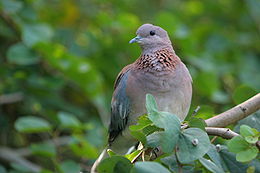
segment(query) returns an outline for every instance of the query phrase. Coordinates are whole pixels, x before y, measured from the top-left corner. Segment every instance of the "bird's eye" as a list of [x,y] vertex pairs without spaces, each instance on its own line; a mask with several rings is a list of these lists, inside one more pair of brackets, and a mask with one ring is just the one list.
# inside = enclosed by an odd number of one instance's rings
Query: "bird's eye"
[[151,36],[155,35],[155,31],[150,31],[150,34]]

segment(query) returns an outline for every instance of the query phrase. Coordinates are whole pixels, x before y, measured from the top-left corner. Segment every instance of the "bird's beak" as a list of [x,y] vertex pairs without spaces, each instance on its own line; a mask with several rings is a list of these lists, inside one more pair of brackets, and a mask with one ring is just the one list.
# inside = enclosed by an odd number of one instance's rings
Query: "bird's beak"
[[139,36],[137,36],[129,41],[130,44],[136,42],[140,41],[140,40],[142,37],[138,35]]

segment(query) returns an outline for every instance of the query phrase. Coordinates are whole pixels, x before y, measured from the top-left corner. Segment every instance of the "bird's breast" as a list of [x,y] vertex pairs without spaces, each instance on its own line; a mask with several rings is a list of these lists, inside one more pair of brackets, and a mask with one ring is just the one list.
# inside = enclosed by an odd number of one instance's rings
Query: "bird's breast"
[[170,92],[175,85],[176,85],[176,81],[175,79],[176,77],[174,72],[172,71],[157,71],[156,73],[152,71],[151,72],[147,71],[149,72],[144,71],[146,72],[140,72],[136,74],[136,84],[143,88],[144,91],[156,91],[157,93],[161,93]]
[[127,88],[126,89],[132,105],[132,114],[135,116],[139,116],[146,113],[145,102],[146,94],[152,94],[155,98],[157,102],[160,111],[167,111],[171,113],[176,114],[183,121],[187,113],[190,105],[191,97],[192,93],[191,80],[189,73],[184,64],[180,64],[180,66],[177,66],[175,70],[171,72],[167,71],[168,72],[153,73],[142,71],[134,71],[129,75]]

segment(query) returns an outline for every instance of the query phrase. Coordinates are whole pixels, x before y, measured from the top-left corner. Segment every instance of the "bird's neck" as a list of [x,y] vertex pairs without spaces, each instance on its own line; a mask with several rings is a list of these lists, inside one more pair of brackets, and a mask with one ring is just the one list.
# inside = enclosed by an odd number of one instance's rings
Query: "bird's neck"
[[171,71],[175,70],[176,65],[180,62],[180,60],[178,56],[177,56],[172,48],[173,47],[163,47],[157,50],[142,52],[141,56],[135,62],[138,69],[143,69],[147,71]]

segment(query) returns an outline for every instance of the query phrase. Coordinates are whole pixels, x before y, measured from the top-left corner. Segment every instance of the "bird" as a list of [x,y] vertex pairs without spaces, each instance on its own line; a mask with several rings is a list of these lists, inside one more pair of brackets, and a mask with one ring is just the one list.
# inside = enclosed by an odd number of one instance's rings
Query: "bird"
[[[151,94],[154,96],[158,106],[158,110],[162,111],[166,111],[178,116],[181,121],[183,121],[187,115],[190,107],[192,96],[192,78],[186,66],[176,54],[169,37],[167,31],[158,26],[148,23],[142,25],[137,29],[135,37],[128,42],[131,43],[137,43],[140,45],[142,52],[138,59],[134,62],[124,67],[118,75],[115,81],[111,104],[111,115],[108,133],[108,145],[106,149],[110,149],[116,153],[122,155],[127,153],[129,149],[139,143],[131,135],[128,127],[137,123],[138,117],[147,113],[145,105],[146,94]],[[92,167],[92,173],[96,168],[97,164],[107,155],[104,149],[102,153]]]

